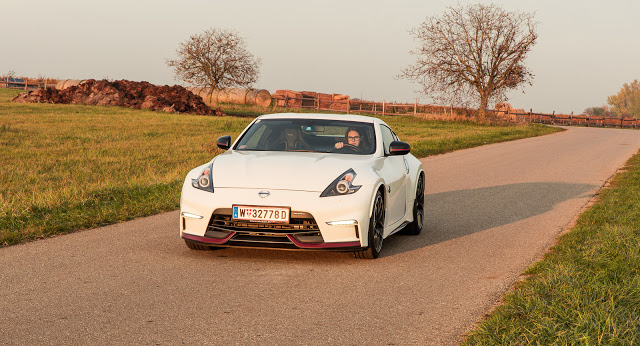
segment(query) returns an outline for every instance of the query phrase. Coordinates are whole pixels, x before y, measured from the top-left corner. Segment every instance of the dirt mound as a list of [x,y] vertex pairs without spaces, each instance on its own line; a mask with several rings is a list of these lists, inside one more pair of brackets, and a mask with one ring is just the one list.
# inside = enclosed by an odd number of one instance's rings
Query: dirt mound
[[195,114],[200,115],[223,115],[221,111],[212,109],[204,103],[201,97],[194,94],[179,85],[169,86],[158,86],[145,82],[134,82],[126,80],[122,80],[111,82],[104,80],[98,81],[91,79],[77,86],[73,86],[63,90],[51,89],[40,89],[35,91],[22,93],[13,99],[13,102],[24,103],[55,103],[129,107],[137,109],[146,109],[158,111]]

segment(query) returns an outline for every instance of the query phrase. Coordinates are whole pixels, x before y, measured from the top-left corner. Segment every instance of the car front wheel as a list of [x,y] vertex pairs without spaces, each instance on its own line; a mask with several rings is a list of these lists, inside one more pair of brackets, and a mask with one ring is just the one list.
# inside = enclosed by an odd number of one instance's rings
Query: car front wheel
[[383,242],[383,237],[385,218],[385,209],[383,196],[381,191],[377,191],[374,201],[374,205],[369,225],[368,234],[368,246],[363,250],[355,252],[354,255],[356,258],[369,259],[374,259],[378,257],[381,251]]
[[420,174],[416,187],[415,199],[413,209],[413,221],[406,226],[402,233],[409,235],[418,235],[421,233],[424,223],[424,194],[425,190],[424,181],[424,174]]

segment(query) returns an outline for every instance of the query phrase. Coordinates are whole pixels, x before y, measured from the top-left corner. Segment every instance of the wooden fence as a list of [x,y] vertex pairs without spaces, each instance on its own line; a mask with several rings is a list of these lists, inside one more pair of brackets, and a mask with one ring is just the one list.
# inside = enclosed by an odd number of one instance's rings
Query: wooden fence
[[547,114],[528,112],[530,113],[518,113],[510,114],[510,116],[515,118],[517,122],[530,123],[538,123],[555,125],[574,126],[603,127],[638,128],[639,122],[637,118],[600,117],[581,115],[563,115]]
[[0,80],[0,88],[7,88],[29,90],[35,90],[41,88],[55,88],[57,80],[53,79],[40,79],[18,78],[14,78],[2,77]]
[[[375,102],[355,100],[328,100],[316,98],[304,97],[300,98],[276,95],[272,95],[272,103],[274,107],[284,105],[284,108],[297,108],[333,111],[348,113],[356,112],[368,114],[391,115],[414,114],[412,115],[423,114],[443,113],[446,114],[459,114],[470,115],[476,111],[472,110],[450,106],[422,105],[418,104],[417,100],[412,104],[388,103],[383,100],[382,102]],[[289,106],[294,103],[296,106]]]
[[[425,105],[418,104],[416,99],[413,104],[360,101],[356,100],[349,100],[331,101],[306,98],[295,98],[272,95],[274,108],[278,100],[283,101],[285,105],[289,105],[289,100],[300,100],[302,105],[294,108],[300,108],[349,113],[359,113],[381,115],[440,115],[450,117],[471,117],[477,114],[477,110],[452,106]],[[554,125],[598,127],[638,128],[640,124],[637,118],[595,117],[596,116],[535,113],[531,111],[527,113],[513,113],[506,111],[486,110],[489,114],[496,118],[512,123],[538,123]]]
[[[377,102],[354,100],[329,100],[317,98],[295,98],[284,96],[272,95],[274,109],[279,104],[288,105],[294,102],[297,106],[288,108],[302,108],[336,112],[384,115],[428,115],[438,115],[452,118],[456,117],[461,118],[474,116],[478,110],[451,106],[426,105],[418,104],[416,99],[412,104]],[[538,123],[555,125],[576,126],[638,128],[640,123],[637,118],[594,117],[583,115],[572,115],[536,113],[532,111],[525,113],[514,113],[502,111],[488,110],[487,112],[497,118],[508,122],[521,123]],[[40,88],[55,88],[58,79],[35,79],[21,78],[22,82],[2,76],[0,80],[0,88],[9,88],[29,90],[34,90]]]

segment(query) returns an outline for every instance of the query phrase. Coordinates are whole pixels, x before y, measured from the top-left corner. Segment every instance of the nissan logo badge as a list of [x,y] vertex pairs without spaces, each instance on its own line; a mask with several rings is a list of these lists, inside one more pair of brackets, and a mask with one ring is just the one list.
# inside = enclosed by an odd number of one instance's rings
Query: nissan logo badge
[[257,194],[262,198],[265,198],[269,196],[270,196],[270,192],[268,191],[261,191]]

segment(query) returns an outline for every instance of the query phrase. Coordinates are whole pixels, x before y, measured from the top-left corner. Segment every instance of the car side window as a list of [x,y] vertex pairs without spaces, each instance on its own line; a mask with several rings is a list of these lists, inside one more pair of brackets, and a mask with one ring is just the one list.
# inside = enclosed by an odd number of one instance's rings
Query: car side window
[[396,139],[397,137],[390,128],[384,125],[380,125],[381,132],[382,136],[383,144],[385,155],[389,155],[389,151],[390,143]]

